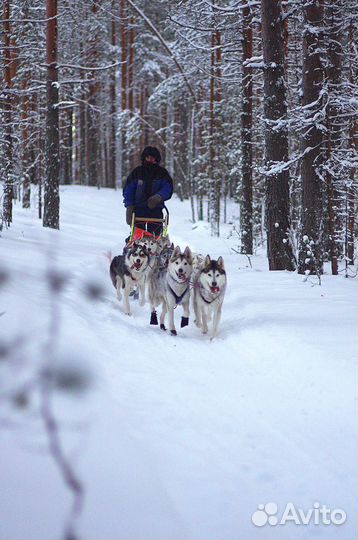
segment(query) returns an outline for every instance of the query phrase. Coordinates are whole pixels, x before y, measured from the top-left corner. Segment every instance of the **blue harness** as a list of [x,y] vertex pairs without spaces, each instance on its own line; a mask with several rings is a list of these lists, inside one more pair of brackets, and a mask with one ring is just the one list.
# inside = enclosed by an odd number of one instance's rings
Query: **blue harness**
[[189,286],[187,287],[182,295],[178,296],[173,290],[168,283],[168,286],[175,299],[176,303],[176,305],[180,305],[189,289]]

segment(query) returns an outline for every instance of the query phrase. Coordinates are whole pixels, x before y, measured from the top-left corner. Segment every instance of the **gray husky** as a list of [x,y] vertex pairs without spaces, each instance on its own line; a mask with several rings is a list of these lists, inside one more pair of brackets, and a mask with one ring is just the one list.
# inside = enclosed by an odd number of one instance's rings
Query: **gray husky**
[[207,255],[202,267],[197,273],[195,277],[194,288],[194,309],[196,318],[195,322],[205,335],[208,331],[208,321],[213,314],[213,325],[211,337],[215,337],[218,333],[227,281],[223,258],[219,256],[218,260],[213,260]]
[[140,294],[140,305],[143,306],[145,302],[145,281],[149,266],[149,255],[145,247],[134,244],[129,248],[126,248],[125,253],[114,257],[110,266],[110,274],[113,284],[117,291],[118,300],[122,299],[121,289],[123,293],[124,312],[130,316],[130,311],[129,294],[133,286],[138,286]]
[[[160,328],[166,331],[165,322],[165,318],[167,311],[169,316],[169,328],[172,335],[177,335],[174,322],[174,310],[177,305],[182,305],[184,312],[181,321],[181,327],[187,326],[189,322],[190,281],[192,270],[192,255],[189,247],[186,247],[183,253],[181,253],[180,247],[176,247],[172,253],[167,264],[165,263],[154,270],[150,277],[148,291],[149,299],[151,307],[151,324],[158,324],[156,313],[156,307],[162,303],[162,312],[160,318]],[[169,251],[169,247],[165,248]]]

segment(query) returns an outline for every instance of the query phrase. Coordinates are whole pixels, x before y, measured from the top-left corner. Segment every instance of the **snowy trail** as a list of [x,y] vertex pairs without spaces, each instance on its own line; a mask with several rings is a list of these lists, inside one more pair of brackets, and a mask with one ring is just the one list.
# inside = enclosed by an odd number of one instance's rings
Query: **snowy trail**
[[[109,278],[105,251],[120,251],[126,231],[120,193],[81,187],[62,188],[63,207],[60,233],[42,230],[32,216],[17,207],[14,225],[1,241],[7,267],[13,270],[24,264],[32,277],[31,286],[24,283],[21,296],[15,282],[10,285],[4,299],[10,332],[19,329],[24,321],[37,332],[46,326],[47,287],[33,278],[48,265],[47,252],[55,249],[57,268],[70,270],[73,278],[61,296],[61,355],[74,353],[88,360],[97,380],[93,392],[80,404],[70,404],[69,412],[87,420],[86,444],[79,447],[76,463],[86,487],[86,503],[79,530],[83,537],[114,538],[312,538],[349,538],[356,534],[356,399],[355,282],[324,275],[322,287],[312,287],[295,274],[280,272],[268,273],[264,257],[252,257],[253,269],[248,268],[246,258],[229,253],[232,240],[210,237],[204,223],[193,229],[188,217],[189,206],[176,200],[171,201],[171,237],[174,242],[215,257],[224,255],[229,281],[219,338],[212,341],[191,324],[174,338],[149,325],[149,308],[133,303],[133,317],[124,316]],[[15,454],[14,467],[4,471],[7,497],[0,525],[0,537],[54,538],[52,504],[66,510],[66,496],[55,490],[52,498],[47,495],[53,483],[60,483],[54,468],[39,458],[16,448],[20,437],[5,437],[8,457]],[[260,503],[276,502],[282,511],[288,501],[308,510],[315,501],[346,510],[349,519],[341,526],[253,526],[251,516]],[[9,481],[17,463],[36,472],[28,475],[22,490],[24,500],[36,488],[39,502],[32,501],[33,528],[21,520],[10,520],[6,517],[17,508],[18,485]],[[100,301],[92,303],[82,293],[85,284],[96,279],[106,288]],[[69,451],[75,444],[64,428]],[[35,484],[36,475],[46,478],[41,488]],[[31,321],[26,315],[36,299]],[[48,509],[48,520],[39,518]],[[61,526],[61,512],[56,521]]]

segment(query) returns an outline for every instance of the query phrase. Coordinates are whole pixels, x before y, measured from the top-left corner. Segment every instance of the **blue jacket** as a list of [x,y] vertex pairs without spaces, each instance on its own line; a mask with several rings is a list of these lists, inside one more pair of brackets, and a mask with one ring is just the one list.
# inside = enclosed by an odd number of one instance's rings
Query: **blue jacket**
[[[166,169],[156,164],[143,164],[132,171],[128,177],[123,189],[124,203],[125,207],[134,206],[136,213],[142,216],[151,217],[151,213],[156,214],[163,209],[165,201],[171,198],[173,191],[173,181]],[[162,199],[162,203],[152,210],[148,208],[147,203],[148,198],[158,193]]]

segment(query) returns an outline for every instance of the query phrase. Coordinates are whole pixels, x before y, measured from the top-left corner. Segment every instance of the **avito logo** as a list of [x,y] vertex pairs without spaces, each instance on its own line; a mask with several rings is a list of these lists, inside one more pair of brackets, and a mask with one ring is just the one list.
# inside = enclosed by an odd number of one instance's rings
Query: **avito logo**
[[346,522],[347,516],[345,511],[339,508],[331,509],[317,502],[314,503],[312,508],[305,510],[295,507],[294,503],[290,502],[287,503],[281,517],[278,516],[278,505],[274,502],[258,505],[258,509],[252,514],[251,519],[253,524],[259,527],[264,527],[267,523],[271,526],[282,525],[292,522],[298,525],[307,525],[311,524],[318,525],[340,525]]

